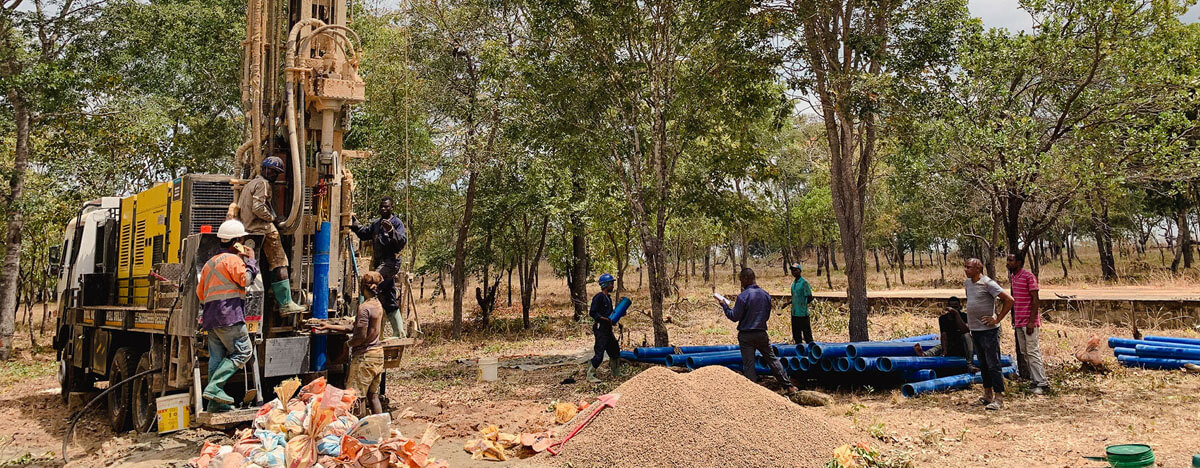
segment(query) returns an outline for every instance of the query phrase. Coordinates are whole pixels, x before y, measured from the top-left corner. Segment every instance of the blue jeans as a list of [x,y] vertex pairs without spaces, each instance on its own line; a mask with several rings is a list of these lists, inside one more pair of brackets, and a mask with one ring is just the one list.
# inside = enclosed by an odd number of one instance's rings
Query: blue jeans
[[207,346],[210,354],[208,368],[210,381],[213,373],[224,359],[230,359],[240,368],[244,366],[251,357],[252,344],[244,322],[227,327],[214,328],[208,331]]

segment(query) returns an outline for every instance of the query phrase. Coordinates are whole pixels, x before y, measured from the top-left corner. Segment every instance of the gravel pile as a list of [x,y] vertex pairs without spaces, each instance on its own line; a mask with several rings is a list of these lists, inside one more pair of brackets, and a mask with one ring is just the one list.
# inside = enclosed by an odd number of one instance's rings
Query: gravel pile
[[663,367],[651,367],[616,389],[621,395],[616,408],[605,409],[592,423],[567,443],[561,461],[576,467],[642,468],[647,467],[820,467],[831,458],[835,447],[857,440],[847,422],[828,417],[825,410],[800,407],[787,399],[723,367],[708,366],[687,374],[678,374]]

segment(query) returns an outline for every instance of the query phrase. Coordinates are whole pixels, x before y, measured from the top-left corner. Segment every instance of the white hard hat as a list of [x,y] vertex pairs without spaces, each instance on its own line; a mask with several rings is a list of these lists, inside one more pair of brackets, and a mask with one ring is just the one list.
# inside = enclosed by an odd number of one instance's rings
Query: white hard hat
[[240,238],[248,235],[244,227],[243,223],[238,220],[234,219],[224,221],[220,226],[218,230],[217,237],[222,240],[230,240]]

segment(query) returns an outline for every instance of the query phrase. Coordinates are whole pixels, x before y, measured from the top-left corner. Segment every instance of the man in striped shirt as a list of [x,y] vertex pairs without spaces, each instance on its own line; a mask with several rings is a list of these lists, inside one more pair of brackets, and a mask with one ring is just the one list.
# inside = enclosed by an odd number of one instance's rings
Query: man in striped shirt
[[1039,337],[1040,317],[1039,285],[1036,276],[1024,268],[1025,259],[1023,254],[1009,254],[1005,263],[1010,274],[1011,294],[1014,300],[1013,311],[1014,328],[1018,355],[1023,355],[1028,363],[1029,375],[1033,383],[1033,393],[1040,395],[1044,393],[1048,386],[1041,354]]

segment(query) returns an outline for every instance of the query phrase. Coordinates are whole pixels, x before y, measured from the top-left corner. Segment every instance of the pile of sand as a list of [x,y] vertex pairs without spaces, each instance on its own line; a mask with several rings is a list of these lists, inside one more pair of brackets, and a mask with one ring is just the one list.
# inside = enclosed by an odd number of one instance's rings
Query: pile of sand
[[[687,374],[678,374],[663,367],[651,367],[613,391],[621,394],[617,407],[603,410],[592,423],[567,443],[561,460],[575,467],[768,467],[819,467],[829,460],[836,446],[856,441],[847,422],[827,417],[825,410],[800,407],[785,398],[723,367],[708,366]],[[566,428],[573,429],[577,421]]]

